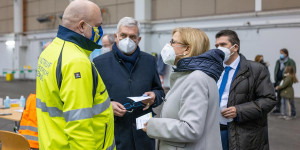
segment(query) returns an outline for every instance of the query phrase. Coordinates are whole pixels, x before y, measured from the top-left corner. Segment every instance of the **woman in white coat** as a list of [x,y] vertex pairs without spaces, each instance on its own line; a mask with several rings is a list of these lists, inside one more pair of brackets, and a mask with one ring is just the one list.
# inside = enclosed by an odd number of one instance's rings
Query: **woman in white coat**
[[209,40],[206,34],[202,30],[191,28],[177,28],[173,30],[173,35],[170,44],[166,44],[161,53],[164,63],[171,65],[176,65],[173,67],[174,73],[173,71],[170,77],[170,86],[171,88],[166,97],[166,100],[162,109],[161,118],[151,118],[148,122],[143,130],[152,138],[158,139],[159,150],[221,150],[222,148],[221,144],[219,120],[218,121],[219,109],[219,100],[218,88],[216,84],[223,70],[223,65],[224,53],[217,49],[209,50]]

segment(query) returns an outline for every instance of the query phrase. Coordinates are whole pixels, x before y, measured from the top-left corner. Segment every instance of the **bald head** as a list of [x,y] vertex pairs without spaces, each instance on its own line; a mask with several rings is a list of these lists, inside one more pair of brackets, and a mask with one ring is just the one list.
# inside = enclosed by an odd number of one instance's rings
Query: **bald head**
[[86,34],[83,32],[86,32],[87,28],[85,24],[86,23],[87,23],[92,26],[97,27],[101,25],[102,23],[102,18],[100,8],[94,3],[90,1],[86,0],[73,0],[67,7],[64,12],[62,20],[62,25],[80,34]]

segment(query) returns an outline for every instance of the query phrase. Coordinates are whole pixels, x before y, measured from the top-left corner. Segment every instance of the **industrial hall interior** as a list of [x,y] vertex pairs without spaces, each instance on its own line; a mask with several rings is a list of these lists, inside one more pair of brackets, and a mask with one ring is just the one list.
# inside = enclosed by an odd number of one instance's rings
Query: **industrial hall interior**
[[133,150],[166,150],[171,149],[194,150],[250,150],[254,149],[271,150],[298,150],[300,146],[300,118],[297,113],[300,109],[300,56],[299,40],[300,30],[300,0],[294,0],[0,0],[0,150],[78,149]]

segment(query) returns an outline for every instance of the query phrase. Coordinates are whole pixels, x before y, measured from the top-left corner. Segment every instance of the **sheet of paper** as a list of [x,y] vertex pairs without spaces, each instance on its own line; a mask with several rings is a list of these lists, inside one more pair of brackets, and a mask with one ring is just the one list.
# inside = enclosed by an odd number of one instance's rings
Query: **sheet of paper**
[[23,110],[24,109],[19,109],[21,110],[15,110],[13,111],[20,112],[21,112],[22,114]]
[[152,97],[146,96],[142,96],[138,97],[126,97],[128,98],[136,102],[137,102],[151,98]]
[[147,122],[148,122],[149,119],[152,118],[152,112],[149,113],[144,115],[140,117],[136,118],[136,124],[137,130],[144,128],[144,124]]
[[222,106],[220,109],[219,117],[219,121],[220,123],[225,125],[229,122],[233,121],[233,119],[231,118],[227,118],[223,117],[221,113],[222,111],[223,110],[227,108],[226,106]]

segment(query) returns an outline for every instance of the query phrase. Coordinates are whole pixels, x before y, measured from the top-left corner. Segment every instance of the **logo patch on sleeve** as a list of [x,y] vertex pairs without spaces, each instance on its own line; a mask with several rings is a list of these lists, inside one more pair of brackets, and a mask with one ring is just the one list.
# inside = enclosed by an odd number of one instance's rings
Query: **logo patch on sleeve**
[[81,76],[80,72],[76,72],[78,73],[74,73],[75,77],[75,79],[81,78]]

